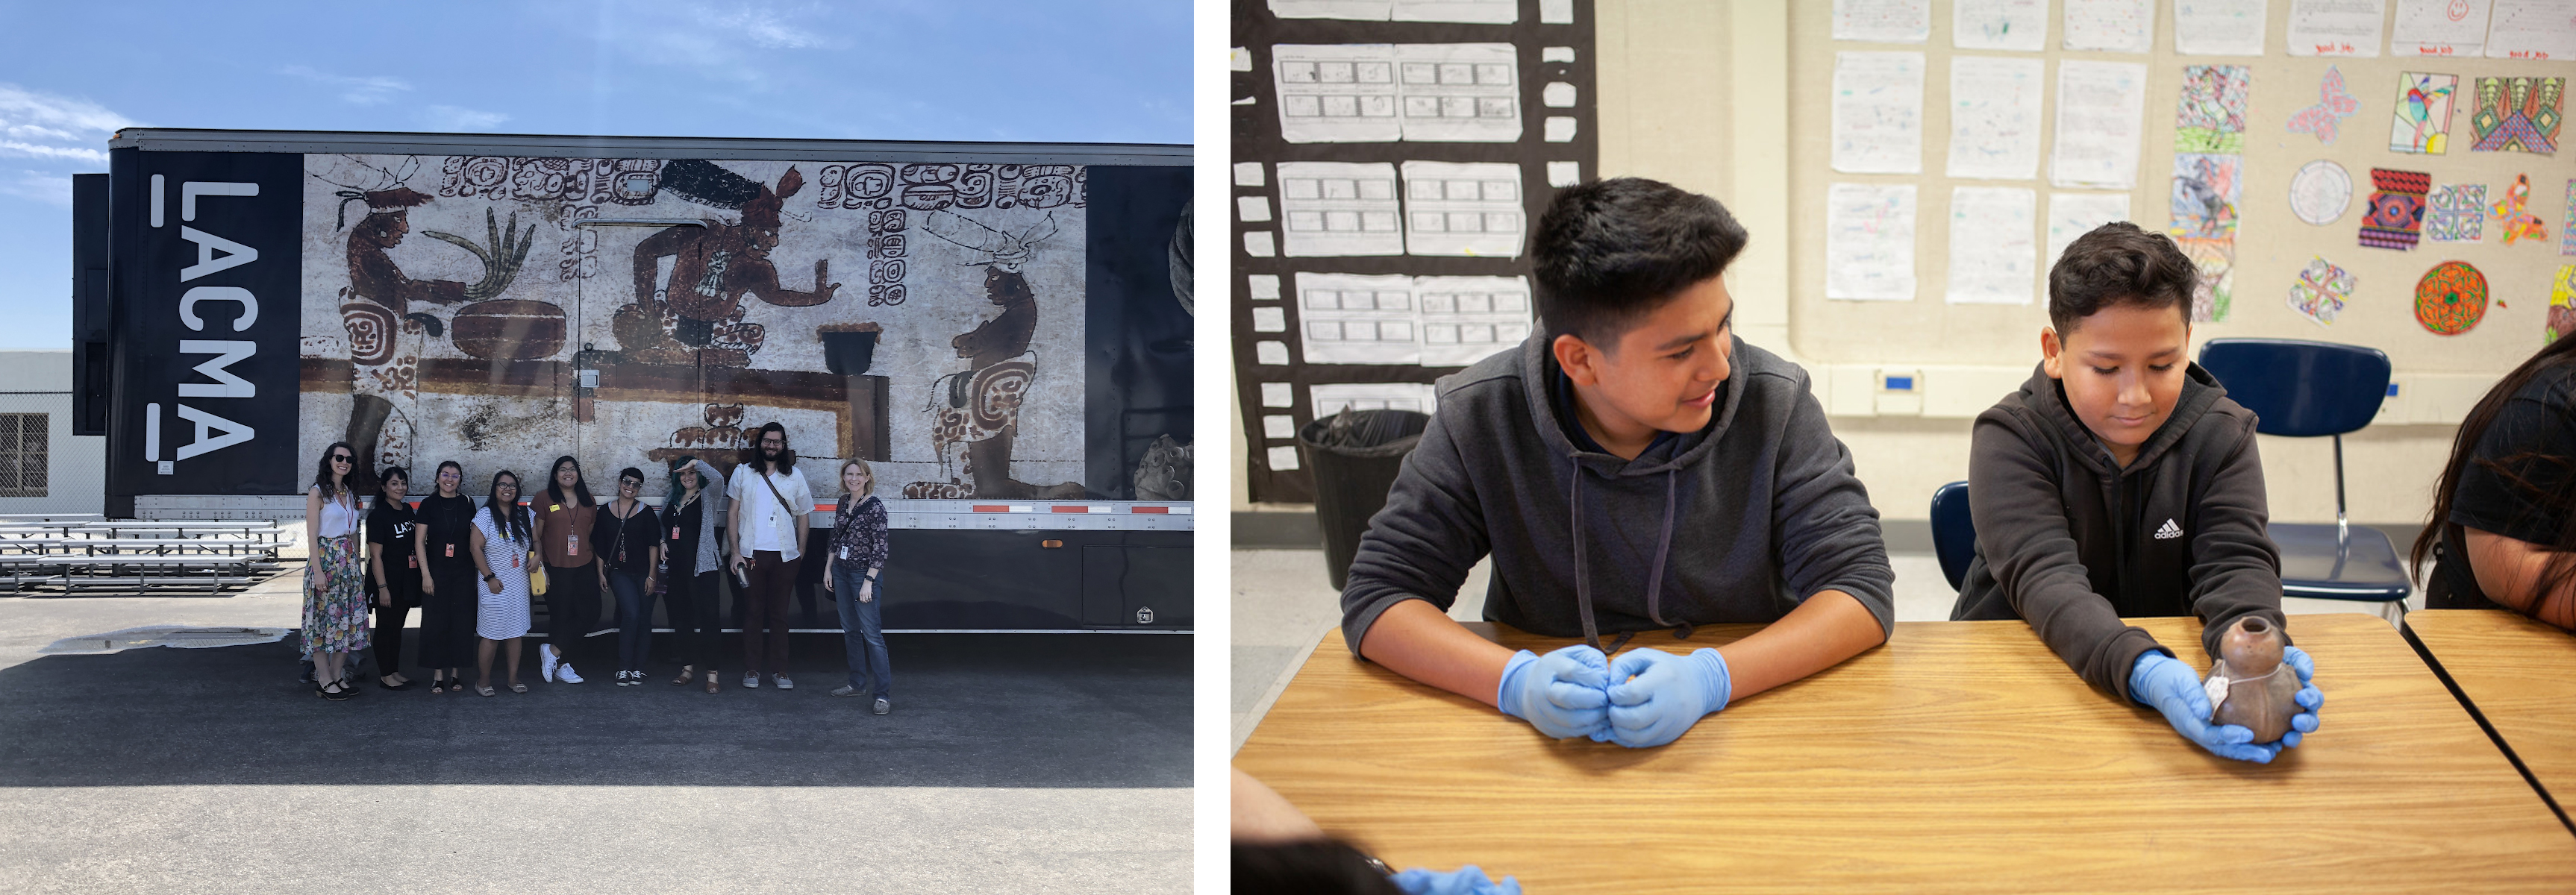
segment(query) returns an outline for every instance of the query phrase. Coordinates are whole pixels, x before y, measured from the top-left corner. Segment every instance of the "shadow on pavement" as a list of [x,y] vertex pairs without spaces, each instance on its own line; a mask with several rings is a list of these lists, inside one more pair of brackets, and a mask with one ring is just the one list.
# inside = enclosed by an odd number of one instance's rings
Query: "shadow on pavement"
[[591,638],[569,650],[587,682],[577,685],[539,683],[531,639],[522,673],[530,693],[510,694],[495,663],[496,697],[427,693],[427,674],[412,668],[413,688],[389,692],[369,683],[349,702],[329,702],[299,683],[296,637],[274,644],[185,650],[152,647],[105,655],[46,656],[0,671],[0,787],[257,784],[484,784],[745,786],[1190,787],[1191,635],[889,635],[894,665],[893,714],[872,716],[868,699],[825,696],[846,679],[838,635],[798,634],[791,645],[797,690],[740,689],[741,665],[730,656],[719,695],[669,685],[678,663],[656,659],[645,686],[615,687],[614,635]]

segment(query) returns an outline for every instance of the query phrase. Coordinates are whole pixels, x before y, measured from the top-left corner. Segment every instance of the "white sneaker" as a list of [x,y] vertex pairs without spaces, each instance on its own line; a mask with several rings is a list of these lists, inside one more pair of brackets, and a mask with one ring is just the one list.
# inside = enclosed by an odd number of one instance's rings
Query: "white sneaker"
[[755,689],[759,687],[759,679],[757,673],[746,673],[743,679],[742,686],[747,689]]
[[563,683],[577,684],[584,681],[569,662],[558,662],[555,671],[555,676]]
[[622,670],[616,673],[614,682],[616,686],[621,687],[629,686],[629,673]]
[[545,645],[540,648],[541,658],[541,680],[551,682],[555,679],[557,668],[560,661],[559,656],[551,645]]
[[794,686],[792,681],[786,674],[773,675],[776,688],[782,690],[792,690]]

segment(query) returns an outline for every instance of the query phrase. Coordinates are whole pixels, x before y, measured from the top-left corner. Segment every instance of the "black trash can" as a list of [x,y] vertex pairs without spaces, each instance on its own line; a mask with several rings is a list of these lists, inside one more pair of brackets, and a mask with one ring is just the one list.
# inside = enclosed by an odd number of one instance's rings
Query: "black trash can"
[[1337,590],[1345,586],[1348,569],[1371,517],[1381,509],[1406,455],[1417,445],[1431,418],[1424,413],[1402,410],[1359,410],[1339,413],[1313,421],[1299,430],[1297,440],[1314,481],[1317,520],[1322,533],[1331,585]]

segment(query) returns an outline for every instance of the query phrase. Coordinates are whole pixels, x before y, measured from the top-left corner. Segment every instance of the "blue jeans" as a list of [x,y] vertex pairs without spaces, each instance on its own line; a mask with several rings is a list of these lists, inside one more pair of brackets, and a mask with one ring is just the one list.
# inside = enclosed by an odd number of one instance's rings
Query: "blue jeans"
[[609,580],[616,601],[619,626],[619,671],[642,672],[652,634],[652,594],[643,587],[643,578],[623,571],[610,571]]
[[880,619],[880,611],[884,598],[882,580],[871,588],[869,602],[860,602],[858,598],[865,574],[841,570],[833,567],[834,596],[843,626],[850,685],[863,691],[869,690],[869,681],[873,679],[873,697],[881,699],[890,699],[890,665]]

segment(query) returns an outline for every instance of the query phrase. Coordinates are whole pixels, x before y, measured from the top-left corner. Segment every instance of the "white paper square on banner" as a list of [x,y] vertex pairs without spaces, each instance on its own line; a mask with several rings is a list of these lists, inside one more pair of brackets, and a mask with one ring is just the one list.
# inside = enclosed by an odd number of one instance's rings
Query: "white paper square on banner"
[[1281,278],[1274,274],[1254,274],[1248,276],[1248,285],[1250,296],[1253,300],[1278,300],[1281,296]]
[[1566,46],[1550,46],[1542,49],[1542,62],[1553,62],[1572,63],[1577,61],[1575,48]]
[[1248,223],[1270,221],[1272,217],[1269,199],[1265,196],[1244,196],[1237,199],[1241,220]]
[[1546,163],[1546,176],[1549,187],[1567,187],[1578,185],[1581,181],[1578,161],[1551,161]]
[[1252,60],[1247,48],[1241,47],[1230,48],[1230,70],[1238,72],[1248,72],[1252,70]]
[[1276,239],[1273,233],[1267,230],[1248,232],[1243,235],[1246,252],[1251,257],[1273,257],[1276,253]]
[[1277,306],[1251,308],[1252,329],[1256,332],[1285,332],[1284,309]]
[[1292,384],[1284,382],[1265,382],[1259,384],[1262,407],[1294,407]]
[[1553,108],[1569,108],[1577,103],[1577,90],[1572,84],[1565,82],[1550,82],[1543,87],[1541,93],[1542,105]]
[[1286,365],[1290,363],[1288,350],[1284,342],[1272,340],[1255,342],[1256,362],[1263,365]]
[[1242,162],[1233,165],[1235,186],[1246,187],[1260,187],[1265,185],[1264,165],[1259,162]]
[[1577,120],[1570,116],[1549,116],[1544,119],[1543,132],[1545,142],[1570,142],[1575,138],[1577,130]]
[[1573,0],[1540,0],[1540,23],[1545,24],[1570,24],[1574,23]]
[[1274,471],[1292,471],[1300,468],[1298,452],[1296,447],[1292,445],[1270,447],[1267,451],[1268,466]]
[[1295,437],[1295,425],[1293,417],[1288,415],[1263,415],[1262,420],[1265,438],[1276,439],[1290,439]]

